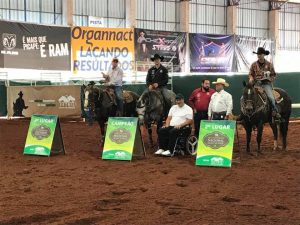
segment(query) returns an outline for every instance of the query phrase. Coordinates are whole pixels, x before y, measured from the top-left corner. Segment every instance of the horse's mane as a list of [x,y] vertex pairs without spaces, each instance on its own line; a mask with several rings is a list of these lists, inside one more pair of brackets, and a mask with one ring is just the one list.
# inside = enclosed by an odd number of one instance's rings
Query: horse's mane
[[143,93],[141,97],[139,98],[143,100],[147,97],[151,98],[155,97],[158,98],[163,104],[163,98],[162,94],[158,91],[154,90],[150,90],[147,92]]
[[97,86],[93,86],[89,85],[84,88],[84,92],[89,91],[89,92],[94,91],[98,92],[99,94],[100,90]]

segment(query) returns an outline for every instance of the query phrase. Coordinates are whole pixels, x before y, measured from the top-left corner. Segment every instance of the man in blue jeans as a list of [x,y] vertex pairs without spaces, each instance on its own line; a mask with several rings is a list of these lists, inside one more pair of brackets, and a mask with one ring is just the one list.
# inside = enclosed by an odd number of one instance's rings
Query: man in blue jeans
[[123,78],[123,70],[119,67],[118,66],[119,61],[117,58],[113,58],[112,63],[112,67],[108,72],[107,74],[106,74],[102,72],[103,76],[104,77],[106,82],[105,83],[106,86],[112,86],[116,95],[117,107],[117,116],[122,116],[123,114],[123,92],[122,88]]
[[257,52],[252,52],[257,55],[258,60],[251,65],[249,75],[249,82],[261,86],[264,90],[268,98],[271,103],[272,109],[272,114],[275,119],[281,119],[281,114],[280,116],[279,111],[275,101],[275,98],[272,91],[272,83],[275,79],[276,75],[273,64],[265,59],[265,56],[269,55],[270,52],[266,50],[262,47],[257,48]]

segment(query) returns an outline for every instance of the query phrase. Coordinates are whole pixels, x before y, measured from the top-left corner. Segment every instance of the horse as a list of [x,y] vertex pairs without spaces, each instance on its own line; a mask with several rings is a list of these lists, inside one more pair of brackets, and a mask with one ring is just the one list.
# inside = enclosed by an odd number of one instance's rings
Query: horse
[[[145,125],[148,132],[148,136],[150,144],[153,146],[153,142],[151,125],[156,122],[157,127],[157,131],[162,127],[163,123],[163,121],[166,117],[169,110],[164,101],[164,99],[160,91],[156,90],[150,90],[148,91],[143,93],[139,99],[137,103],[136,109],[138,114],[139,121],[141,125]],[[168,92],[170,92],[171,102],[172,105],[175,104],[175,93],[171,91]]]
[[88,114],[88,117],[89,125],[92,125],[94,119],[97,121],[100,127],[101,133],[100,139],[102,144],[104,143],[105,133],[105,124],[107,121],[109,117],[113,117],[116,116],[117,109],[116,98],[113,89],[112,89],[108,87],[104,89],[100,89],[97,87],[93,85],[89,85],[84,88],[84,106],[85,110]]
[[282,149],[286,151],[287,145],[287,141],[286,141],[288,130],[289,120],[291,113],[291,99],[286,91],[282,89],[278,88],[274,88],[275,93],[280,99],[276,98],[279,111],[281,118],[279,122],[273,119],[271,105],[268,98],[261,87],[257,87],[250,83],[246,84],[244,81],[244,87],[243,94],[241,98],[241,119],[244,127],[246,131],[247,141],[247,145],[246,150],[250,155],[250,145],[252,129],[256,126],[257,130],[257,154],[261,154],[261,142],[264,124],[269,123],[273,131],[274,145],[273,149],[275,150],[278,149],[278,130],[277,125],[279,125],[279,129],[281,134],[282,142]]
[[[105,125],[109,117],[115,117],[117,110],[116,97],[114,91],[111,87],[107,87],[103,89],[99,89],[99,88],[93,85],[89,85],[83,88],[84,92],[84,107],[88,115],[88,119],[89,125],[92,125],[94,117],[98,123],[100,127],[101,133],[101,137],[100,139],[102,144],[104,143],[105,133]],[[139,97],[135,92],[123,90],[123,94],[124,102],[124,107],[123,116],[130,117],[137,117],[136,108],[136,104]]]

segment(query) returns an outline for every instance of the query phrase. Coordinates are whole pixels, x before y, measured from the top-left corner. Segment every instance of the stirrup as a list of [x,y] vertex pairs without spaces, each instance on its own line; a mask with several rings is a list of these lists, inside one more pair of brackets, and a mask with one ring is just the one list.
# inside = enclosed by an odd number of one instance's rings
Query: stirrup
[[281,116],[278,112],[274,111],[273,110],[272,115],[275,119],[281,119]]

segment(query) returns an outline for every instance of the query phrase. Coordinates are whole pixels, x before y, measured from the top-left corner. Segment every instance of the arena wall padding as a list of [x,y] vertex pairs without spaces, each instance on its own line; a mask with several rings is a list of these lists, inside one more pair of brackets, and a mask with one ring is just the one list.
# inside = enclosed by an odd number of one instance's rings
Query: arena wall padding
[[[181,92],[185,97],[186,103],[192,91],[200,86],[203,79],[209,79],[211,82],[217,80],[217,78],[224,78],[230,85],[226,90],[232,94],[233,100],[233,106],[234,104],[233,113],[237,116],[240,112],[240,98],[242,94],[243,86],[243,81],[247,81],[248,78],[248,74],[240,75],[219,75],[215,74],[211,75],[204,75],[203,74],[199,75],[179,76],[174,76],[172,81],[173,87],[175,93]],[[277,78],[275,82],[274,86],[281,88],[287,91],[292,99],[292,103],[300,103],[300,96],[299,92],[300,86],[300,72],[295,73],[280,73]],[[300,109],[292,109],[292,117],[300,117]],[[214,85],[211,86],[214,87]]]
[[6,116],[7,114],[7,89],[5,85],[5,82],[4,81],[0,81],[0,116]]

